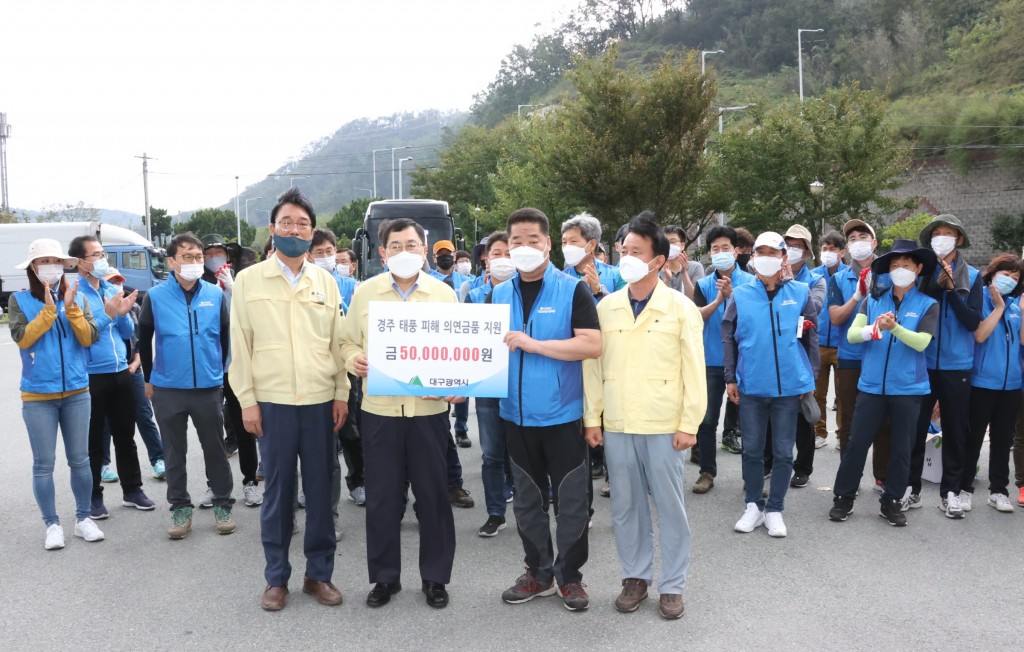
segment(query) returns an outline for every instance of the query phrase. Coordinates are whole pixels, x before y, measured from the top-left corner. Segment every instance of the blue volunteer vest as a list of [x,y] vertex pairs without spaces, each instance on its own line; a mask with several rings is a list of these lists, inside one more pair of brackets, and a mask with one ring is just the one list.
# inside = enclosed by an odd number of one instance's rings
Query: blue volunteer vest
[[[847,333],[855,318],[860,306],[859,303],[853,313],[845,323],[838,327],[833,327],[837,330],[838,342],[837,356],[839,360],[852,361],[858,361],[862,360],[864,353],[863,347],[849,343]],[[836,273],[833,277],[836,281],[841,291],[844,304],[856,293],[859,274],[853,267],[847,267],[843,270]]]
[[[957,318],[947,299],[946,291],[942,290],[938,300],[940,311],[936,336],[925,351],[928,369],[941,370],[968,370],[973,368],[974,342],[973,333],[965,328]],[[972,266],[968,266],[969,287],[973,287],[979,275],[979,271]],[[959,256],[956,264],[966,264]],[[934,275],[936,279],[941,269],[937,268]]]
[[357,284],[356,280],[350,277],[345,277],[339,274],[335,270],[332,275],[336,281],[343,300],[344,305],[347,306],[351,304],[352,297]]
[[[827,296],[819,316],[818,323],[819,347],[839,348],[840,344],[840,328],[832,324],[830,318]],[[814,269],[813,273],[826,279],[826,283],[829,283],[833,275],[828,273],[828,268],[824,265]],[[841,274],[845,270],[850,269],[845,263],[839,262],[835,275]],[[845,330],[842,334],[845,336]]]
[[[519,350],[509,355],[509,397],[500,400],[500,417],[521,426],[538,427],[568,423],[580,419],[583,412],[582,361],[566,362]],[[511,308],[510,330],[524,332],[536,340],[560,340],[574,337],[571,323],[573,296],[579,281],[563,273],[549,263],[544,275],[540,291],[533,305],[527,320],[523,320],[523,305],[519,276],[494,286],[492,298],[494,304],[509,304]]]
[[751,282],[734,289],[733,298],[737,310],[735,336],[739,351],[736,374],[740,393],[761,397],[795,396],[814,390],[815,383],[806,351],[796,336],[798,323],[803,320],[803,311],[810,295],[807,284],[794,280],[781,284],[773,300],[769,302],[766,288],[757,277]]
[[[724,359],[721,326],[722,321],[728,301],[727,299],[718,307],[704,323],[703,337],[706,366],[719,367],[724,367]],[[718,297],[717,281],[718,276],[717,270],[696,282],[708,305]],[[734,290],[741,285],[745,285],[754,280],[754,276],[740,269],[740,265],[735,265],[730,276]]]
[[[609,294],[621,289],[627,285],[622,278],[618,268],[600,261],[595,258],[593,263],[597,272],[600,283]],[[570,266],[564,269],[564,273],[575,279],[582,279],[583,277],[576,271],[575,267]]]
[[153,385],[164,388],[183,389],[211,388],[221,386],[223,381],[223,354],[221,346],[221,308],[223,293],[218,287],[201,280],[197,281],[197,290],[189,305],[182,288],[175,278],[158,285],[149,291],[155,329],[155,350],[153,368],[150,379]]
[[[879,395],[901,396],[906,395],[926,395],[931,391],[924,353],[916,351],[896,338],[889,331],[882,331],[882,339],[855,345],[864,348],[863,364],[858,384],[859,391]],[[887,312],[895,313],[899,324],[908,330],[917,331],[920,322],[935,300],[912,287],[904,297],[897,311],[891,289],[877,298],[869,297],[867,307],[868,325],[873,324],[878,317]]]
[[[110,284],[102,279],[98,290],[94,289],[88,281],[83,282],[80,276],[76,281],[79,295],[84,296],[89,303],[93,315],[99,329],[99,340],[86,350],[89,374],[115,373],[127,369],[127,351],[124,339],[129,339],[134,331],[134,324],[128,315],[110,320],[104,313],[105,300],[116,291]],[[123,338],[122,326],[128,334],[128,338]]]
[[[971,384],[975,387],[996,390],[1019,390],[1024,386],[1020,356],[1021,351],[1020,344],[1021,313],[1017,300],[1012,297],[1004,297],[1006,304],[1002,318],[998,321],[993,331],[983,343],[975,343]],[[989,317],[994,309],[990,295],[987,290],[983,295],[982,319]]]
[[[28,349],[19,349],[22,361],[21,391],[42,394],[68,392],[87,388],[89,383],[86,348],[80,345],[67,318],[63,298],[56,300],[57,318],[52,326]],[[46,306],[27,290],[13,294],[14,298],[29,324],[33,321]],[[86,299],[79,294],[75,300],[81,307]]]

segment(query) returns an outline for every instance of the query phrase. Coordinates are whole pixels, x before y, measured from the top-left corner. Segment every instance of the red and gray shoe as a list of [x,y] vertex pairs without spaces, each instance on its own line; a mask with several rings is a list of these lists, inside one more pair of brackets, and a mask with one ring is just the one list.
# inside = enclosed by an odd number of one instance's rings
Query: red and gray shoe
[[589,597],[581,582],[575,582],[560,587],[560,590],[565,608],[570,611],[586,611],[589,607]]
[[527,571],[517,579],[515,585],[503,592],[502,597],[503,601],[510,604],[518,604],[527,602],[537,597],[544,597],[554,595],[556,591],[553,579],[546,584],[542,584],[537,581],[534,576]]

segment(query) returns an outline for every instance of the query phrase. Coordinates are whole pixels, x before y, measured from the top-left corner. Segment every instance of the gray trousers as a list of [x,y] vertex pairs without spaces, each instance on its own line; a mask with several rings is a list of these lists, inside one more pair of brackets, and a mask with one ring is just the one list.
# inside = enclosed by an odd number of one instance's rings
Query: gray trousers
[[690,559],[691,537],[684,502],[683,480],[685,452],[672,449],[674,434],[652,435],[637,435],[607,432],[604,444],[610,484],[613,488],[611,499],[613,527],[623,578],[637,578],[652,583],[655,542],[650,500],[654,503],[658,518],[661,559],[658,587],[659,594],[683,594]]
[[166,470],[167,498],[172,510],[178,507],[194,507],[188,490],[186,463],[188,446],[187,439],[188,418],[191,418],[204,454],[207,481],[214,495],[214,504],[231,508],[232,472],[226,454],[223,441],[223,393],[221,387],[193,390],[173,389],[154,387],[152,403],[164,448],[164,458]]

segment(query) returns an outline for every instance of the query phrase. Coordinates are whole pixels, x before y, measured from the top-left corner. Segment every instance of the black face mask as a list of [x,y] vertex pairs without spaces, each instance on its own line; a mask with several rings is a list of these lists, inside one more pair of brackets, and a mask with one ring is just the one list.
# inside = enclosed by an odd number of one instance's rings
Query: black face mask
[[454,255],[441,255],[437,257],[437,264],[440,269],[449,269],[453,266],[454,262]]
[[749,263],[751,258],[751,254],[738,254],[736,260],[737,264],[742,270],[746,271],[748,263]]

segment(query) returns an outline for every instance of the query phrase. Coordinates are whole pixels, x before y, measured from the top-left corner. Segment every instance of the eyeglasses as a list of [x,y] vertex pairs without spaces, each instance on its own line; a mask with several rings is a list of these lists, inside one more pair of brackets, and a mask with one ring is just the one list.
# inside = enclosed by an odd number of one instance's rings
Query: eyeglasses
[[183,254],[175,258],[177,258],[180,262],[187,264],[202,263],[204,262],[204,254]]
[[101,258],[105,258],[106,254],[104,251],[100,250],[84,256],[82,258],[86,260],[97,260]]
[[410,253],[418,251],[423,245],[417,241],[408,241],[404,244],[397,242],[393,242],[388,245],[387,250],[390,254],[395,254],[399,253],[403,250]]
[[311,222],[293,222],[286,220],[275,223],[275,231],[297,232],[302,233],[308,233],[312,228]]

